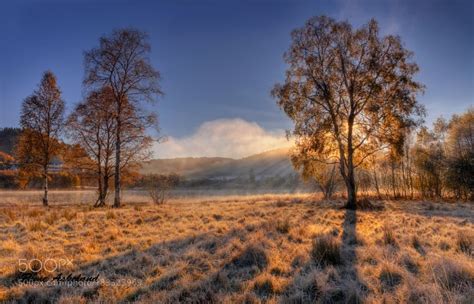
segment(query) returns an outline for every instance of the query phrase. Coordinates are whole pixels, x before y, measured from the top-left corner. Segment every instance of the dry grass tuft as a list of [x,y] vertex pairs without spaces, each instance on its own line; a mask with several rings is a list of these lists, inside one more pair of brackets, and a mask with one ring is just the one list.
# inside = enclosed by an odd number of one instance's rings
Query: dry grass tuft
[[234,258],[231,263],[234,266],[238,268],[255,267],[259,268],[261,270],[265,268],[268,264],[268,258],[265,251],[261,246],[257,245],[251,245],[244,249],[242,253]]
[[474,287],[474,266],[471,264],[473,263],[463,264],[457,261],[445,258],[443,258],[433,263],[432,268],[434,278],[437,283],[444,289],[452,291],[465,292],[473,291],[472,290]]
[[425,251],[421,242],[417,235],[413,235],[411,241],[411,243],[413,247],[416,251],[422,255],[425,255]]
[[312,259],[318,264],[327,265],[342,265],[342,259],[340,249],[340,242],[336,238],[331,235],[325,234],[327,235],[319,235],[315,238],[311,252]]
[[35,208],[33,209],[28,211],[27,214],[28,217],[33,218],[39,217],[43,215],[44,215],[44,211],[37,208]]
[[68,221],[70,221],[76,218],[77,215],[78,214],[69,208],[63,210],[62,217]]
[[10,222],[12,222],[16,220],[17,219],[16,212],[15,214],[14,210],[10,209],[5,209],[3,210],[2,211],[2,212]]
[[466,231],[463,231],[458,233],[457,242],[456,241],[458,250],[468,255],[473,255],[474,253],[474,234],[470,234],[470,233]]
[[383,241],[384,245],[389,245],[395,247],[398,245],[394,235],[394,233],[393,231],[389,226],[385,225],[383,229]]
[[290,230],[290,222],[288,218],[287,218],[283,220],[278,220],[276,223],[276,230],[280,233],[285,234],[289,232]]
[[381,283],[381,287],[383,291],[392,291],[398,286],[402,283],[403,277],[403,276],[399,269],[394,265],[388,264],[384,264],[381,268],[379,275],[379,279]]
[[261,297],[266,298],[276,293],[277,291],[275,285],[271,276],[266,276],[264,277],[255,281],[254,286],[254,291],[257,295]]
[[28,227],[29,231],[34,232],[42,232],[46,230],[47,228],[47,227],[42,221],[38,219],[39,220],[34,220],[28,224]]
[[107,220],[116,219],[116,215],[114,211],[108,210],[106,213],[106,218]]
[[59,217],[58,213],[54,211],[52,212],[50,212],[45,218],[45,222],[49,225],[51,226],[58,222]]

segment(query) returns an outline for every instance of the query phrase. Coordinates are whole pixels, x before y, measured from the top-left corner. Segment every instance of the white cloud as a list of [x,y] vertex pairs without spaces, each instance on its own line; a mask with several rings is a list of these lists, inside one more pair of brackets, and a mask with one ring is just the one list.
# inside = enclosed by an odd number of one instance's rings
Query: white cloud
[[280,129],[268,131],[264,129],[255,122],[250,122],[239,118],[233,119],[221,119],[205,122],[199,126],[197,130],[192,134],[188,136],[179,138],[171,137],[163,143],[157,144],[153,147],[154,157],[159,158],[194,157],[200,157],[204,156],[213,157],[217,156],[221,157],[242,158],[254,154],[278,148],[289,147],[292,143],[286,139],[284,131]]

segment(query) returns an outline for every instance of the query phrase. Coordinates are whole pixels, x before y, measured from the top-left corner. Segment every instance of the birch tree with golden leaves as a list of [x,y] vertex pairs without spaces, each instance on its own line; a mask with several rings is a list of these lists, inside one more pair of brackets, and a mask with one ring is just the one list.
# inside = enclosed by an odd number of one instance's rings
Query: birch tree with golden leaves
[[22,128],[22,131],[17,148],[17,156],[20,166],[20,170],[40,173],[44,180],[43,184],[44,188],[43,205],[48,207],[48,192],[49,168],[51,161],[60,154],[61,146],[59,138],[63,128],[64,118],[64,102],[61,97],[61,93],[55,76],[52,72],[48,71],[43,74],[41,82],[37,90],[23,101],[20,123]]
[[[113,31],[111,35],[101,37],[99,46],[85,52],[85,74],[84,85],[88,88],[96,89],[104,87],[110,87],[114,98],[115,117],[116,121],[115,144],[115,165],[114,182],[115,190],[114,207],[119,207],[121,203],[121,172],[124,162],[122,158],[128,159],[134,157],[130,153],[134,150],[128,148],[127,153],[123,152],[128,143],[123,139],[126,125],[145,125],[149,123],[151,115],[140,115],[132,117],[126,115],[142,112],[139,104],[143,101],[155,101],[158,96],[162,94],[158,82],[160,78],[160,74],[151,64],[149,56],[150,48],[147,34],[134,29],[121,29]],[[136,120],[140,117],[145,118],[140,123]],[[139,128],[134,128],[134,132],[138,132]],[[142,136],[136,133],[138,137]]]
[[113,165],[114,161],[116,125],[114,101],[110,86],[89,93],[86,100],[76,105],[73,112],[69,116],[67,122],[67,129],[72,142],[82,147],[88,157],[76,159],[75,167],[85,170],[95,176],[97,181],[98,197],[94,205],[96,207],[100,207],[105,206],[107,197],[109,190],[109,180],[114,176]]
[[296,140],[295,156],[310,157],[316,162],[337,163],[347,191],[347,208],[355,209],[357,205],[357,190],[355,170],[373,154],[390,148],[401,151],[407,129],[418,123],[417,117],[423,115],[424,110],[415,97],[424,87],[413,79],[419,69],[416,63],[412,61],[412,53],[405,49],[399,37],[391,35],[381,36],[377,22],[373,20],[359,28],[354,28],[347,22],[338,22],[326,16],[310,18],[303,27],[293,31],[291,35],[292,41],[289,49],[283,56],[288,65],[284,83],[275,85],[272,94],[276,99],[278,104],[294,123],[293,134]]

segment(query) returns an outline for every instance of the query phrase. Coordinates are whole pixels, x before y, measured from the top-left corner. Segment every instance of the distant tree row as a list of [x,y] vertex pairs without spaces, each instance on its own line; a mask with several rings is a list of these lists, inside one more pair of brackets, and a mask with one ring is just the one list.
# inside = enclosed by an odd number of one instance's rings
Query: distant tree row
[[[387,172],[379,176],[386,189],[390,189],[392,197],[409,197],[420,196],[426,198],[432,198],[453,197],[459,199],[474,200],[474,109],[471,108],[461,115],[454,115],[448,122],[440,118],[434,124],[432,130],[422,126],[404,145],[404,153],[392,155],[385,158],[381,154],[372,164],[374,172]],[[379,190],[377,195],[381,195]]]

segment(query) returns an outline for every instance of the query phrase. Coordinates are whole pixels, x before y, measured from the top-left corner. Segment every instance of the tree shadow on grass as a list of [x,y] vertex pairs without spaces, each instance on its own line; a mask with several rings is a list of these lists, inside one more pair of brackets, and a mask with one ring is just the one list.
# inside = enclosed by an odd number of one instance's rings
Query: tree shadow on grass
[[[332,256],[326,256],[326,261],[315,258],[314,253],[310,251],[310,257],[308,262],[300,268],[300,272],[293,275],[293,281],[289,283],[283,293],[279,303],[362,303],[368,291],[366,284],[361,281],[356,268],[357,260],[356,250],[358,243],[356,236],[357,214],[355,210],[345,210],[344,220],[342,226],[343,230],[342,235],[342,243],[340,249],[340,258]],[[335,236],[327,235],[330,239]]]
[[[209,303],[218,302],[217,293],[229,293],[238,292],[243,284],[259,273],[269,263],[265,254],[259,247],[245,248],[239,252],[224,251],[233,241],[247,239],[249,232],[246,228],[230,229],[227,233],[206,232],[192,236],[157,243],[143,250],[132,249],[120,254],[76,266],[72,273],[76,275],[80,274],[84,277],[93,277],[99,275],[101,283],[92,283],[87,286],[78,287],[58,286],[37,286],[27,285],[20,288],[9,301],[13,303],[55,303],[63,296],[78,296],[83,297],[89,302],[101,302],[105,300],[125,303],[146,301],[174,303],[178,302]],[[14,288],[23,274],[18,272],[0,278],[0,284],[10,288]],[[122,290],[116,299],[108,299],[103,290],[115,285]],[[196,278],[192,283],[185,286],[180,285],[180,280],[186,275],[186,282],[190,282],[189,278]],[[216,267],[210,264],[218,259],[226,264]],[[252,231],[263,229],[262,227],[253,227]],[[33,274],[32,279],[39,278]]]
[[[207,232],[154,244],[145,249],[131,249],[126,252],[79,265],[74,269],[74,273],[79,273],[85,277],[98,275],[107,282],[85,287],[43,287],[35,288],[27,286],[17,292],[11,302],[34,302],[55,302],[63,296],[83,297],[88,302],[112,301],[126,303],[132,302],[199,303],[218,303],[223,296],[239,297],[246,284],[264,270],[269,263],[264,246],[252,240],[250,233],[267,229],[265,222],[249,230],[243,227],[231,229],[225,233]],[[303,303],[316,301],[329,303],[348,302],[355,303],[363,299],[367,289],[359,279],[356,268],[357,257],[355,250],[357,245],[356,232],[357,219],[355,211],[346,210],[344,216],[341,251],[342,265],[319,265],[313,260],[294,271],[286,274],[291,282],[284,291],[277,295],[283,303]],[[311,274],[327,276],[324,284],[302,284],[301,280],[308,280]],[[254,290],[256,295],[263,300],[276,294],[271,291],[266,293],[264,285],[259,290]],[[15,279],[15,275],[1,278],[0,283],[10,282]],[[232,245],[235,242],[246,245],[240,249]],[[306,213],[300,215],[305,218]],[[110,287],[115,283],[117,287]]]
[[445,218],[453,220],[459,220],[464,223],[474,223],[474,209],[472,203],[460,203],[436,202],[438,203],[430,202],[402,202],[397,206],[396,210],[409,214],[417,215],[422,216],[428,218]]

